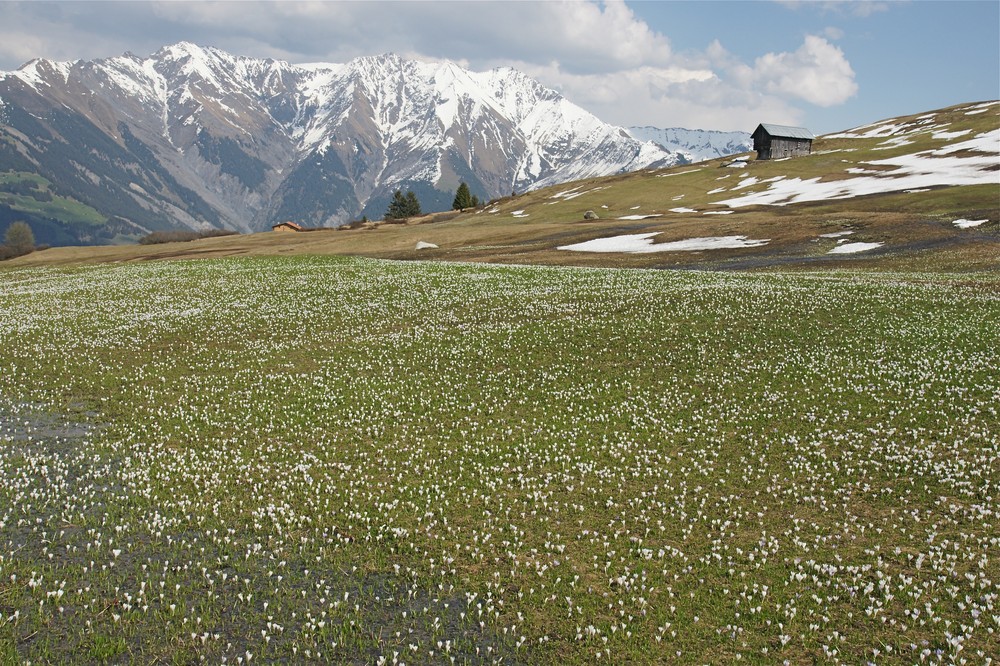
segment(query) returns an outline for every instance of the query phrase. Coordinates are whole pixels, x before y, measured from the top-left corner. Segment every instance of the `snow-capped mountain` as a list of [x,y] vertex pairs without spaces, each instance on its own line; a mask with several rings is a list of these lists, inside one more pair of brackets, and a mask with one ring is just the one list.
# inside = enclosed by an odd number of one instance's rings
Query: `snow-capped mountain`
[[52,195],[78,201],[107,217],[116,234],[177,227],[259,230],[286,218],[307,225],[335,226],[364,215],[380,218],[395,188],[413,189],[426,210],[448,208],[460,180],[482,199],[569,180],[680,162],[681,157],[603,122],[520,72],[506,68],[474,73],[451,63],[421,63],[389,54],[338,64],[292,65],[284,62],[238,56],[181,42],[144,58],[130,54],[87,62],[31,61],[15,72],[0,75],[0,170],[41,175]]
[[680,154],[686,162],[693,163],[746,152],[752,150],[752,140],[749,132],[732,132],[675,128],[664,129],[647,126],[627,128],[629,135],[639,141],[655,143],[668,152]]

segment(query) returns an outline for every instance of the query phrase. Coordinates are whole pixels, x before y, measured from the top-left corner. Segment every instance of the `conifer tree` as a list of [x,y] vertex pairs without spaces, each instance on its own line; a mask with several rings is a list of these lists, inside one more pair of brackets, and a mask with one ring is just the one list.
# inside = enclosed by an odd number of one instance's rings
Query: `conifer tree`
[[459,210],[471,207],[474,205],[472,196],[468,186],[464,181],[460,183],[453,201],[453,210]]
[[401,190],[396,190],[384,216],[386,220],[398,219],[406,217],[406,200]]
[[411,190],[404,196],[401,190],[396,190],[383,219],[389,220],[398,219],[421,215],[421,208],[419,202],[414,192]]
[[414,192],[411,190],[406,193],[406,216],[409,217],[421,215],[421,206]]

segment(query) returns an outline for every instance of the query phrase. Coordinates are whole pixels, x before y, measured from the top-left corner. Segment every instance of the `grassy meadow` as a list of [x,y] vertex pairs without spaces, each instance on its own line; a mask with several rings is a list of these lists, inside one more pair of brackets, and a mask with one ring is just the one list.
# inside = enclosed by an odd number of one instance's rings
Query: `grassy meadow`
[[366,258],[297,256],[3,269],[0,283],[0,663],[100,663],[615,664],[990,663],[1000,652],[1000,284],[995,274],[819,273],[741,274],[385,261]]

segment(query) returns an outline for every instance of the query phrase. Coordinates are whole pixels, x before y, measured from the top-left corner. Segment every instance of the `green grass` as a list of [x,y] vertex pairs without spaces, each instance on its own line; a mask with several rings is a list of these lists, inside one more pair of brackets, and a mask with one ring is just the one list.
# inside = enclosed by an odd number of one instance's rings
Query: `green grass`
[[0,173],[0,200],[10,200],[9,206],[16,211],[35,214],[69,223],[99,226],[107,223],[107,217],[91,207],[76,200],[52,193],[52,201],[40,201],[29,195],[10,193],[3,187],[27,182],[34,183],[41,191],[52,192],[51,183],[46,179],[35,174],[8,171]]
[[29,182],[47,189],[50,184],[48,180],[39,175],[25,172],[6,171],[0,173],[0,185],[18,184],[24,182]]
[[90,661],[98,663],[107,663],[114,659],[126,653],[126,642],[124,636],[110,637],[102,634],[98,634],[91,637],[90,647],[86,655]]
[[977,664],[997,652],[997,497],[1000,492],[999,384],[1000,304],[995,276],[832,273],[747,275],[434,264],[298,257],[5,270],[0,289],[0,387],[0,658],[15,661],[208,662],[429,663],[723,663],[908,663],[966,658]]

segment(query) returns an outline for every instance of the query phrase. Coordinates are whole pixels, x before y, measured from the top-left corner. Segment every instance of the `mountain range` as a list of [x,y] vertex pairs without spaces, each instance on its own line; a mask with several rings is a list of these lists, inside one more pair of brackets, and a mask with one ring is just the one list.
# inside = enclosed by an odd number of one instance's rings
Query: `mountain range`
[[626,128],[629,135],[639,141],[655,143],[666,150],[676,154],[680,157],[679,163],[695,163],[750,151],[753,143],[749,132],[739,131],[725,131],[677,128],[659,128],[648,126]]
[[606,123],[520,72],[506,67],[475,73],[451,63],[421,63],[390,54],[355,59],[345,64],[293,65],[282,61],[236,56],[214,48],[179,42],[145,58],[130,54],[101,60],[66,62],[34,59],[15,72],[0,74],[0,227],[14,219],[29,219],[41,242],[60,244],[120,242],[156,230],[177,229],[257,231],[287,219],[308,226],[338,226],[363,216],[380,219],[396,189],[413,190],[427,211],[447,209],[462,180],[483,200],[566,181],[694,161],[739,144],[726,133],[685,133],[681,130],[624,129]]

